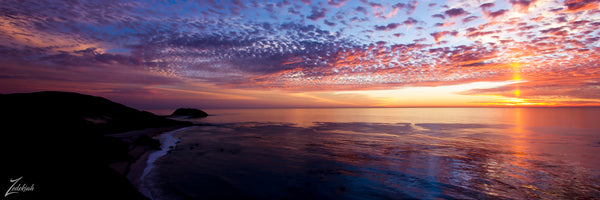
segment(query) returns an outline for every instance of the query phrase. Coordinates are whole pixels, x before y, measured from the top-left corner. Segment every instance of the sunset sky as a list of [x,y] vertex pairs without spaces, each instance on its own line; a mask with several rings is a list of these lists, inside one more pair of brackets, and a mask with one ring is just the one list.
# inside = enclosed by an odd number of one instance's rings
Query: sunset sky
[[141,109],[164,109],[184,106],[203,108],[280,107],[402,107],[425,106],[600,106],[600,0],[550,1],[539,0],[477,1],[452,0],[448,1],[317,0],[283,1],[236,0],[180,1],[85,1],[2,0],[0,6],[0,93],[31,92],[48,90],[77,92],[100,96]]

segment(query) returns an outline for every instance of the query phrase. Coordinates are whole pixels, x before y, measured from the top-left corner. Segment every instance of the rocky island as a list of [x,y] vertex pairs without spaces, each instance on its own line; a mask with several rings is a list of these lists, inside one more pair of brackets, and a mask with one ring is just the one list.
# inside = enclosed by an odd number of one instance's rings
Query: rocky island
[[170,115],[170,117],[174,117],[193,118],[203,118],[208,116],[209,115],[205,112],[204,111],[193,108],[180,108],[176,110]]

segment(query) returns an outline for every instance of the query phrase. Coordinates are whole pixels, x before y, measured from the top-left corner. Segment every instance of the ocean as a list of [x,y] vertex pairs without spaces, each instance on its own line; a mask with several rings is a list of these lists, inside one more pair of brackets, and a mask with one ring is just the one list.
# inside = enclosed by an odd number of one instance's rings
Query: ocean
[[169,152],[155,160],[153,166],[144,177],[142,191],[155,199],[533,199],[600,199],[600,108],[338,108],[331,109],[206,109],[212,116],[194,121],[208,125],[188,128],[170,133],[168,137],[173,145],[164,150]]

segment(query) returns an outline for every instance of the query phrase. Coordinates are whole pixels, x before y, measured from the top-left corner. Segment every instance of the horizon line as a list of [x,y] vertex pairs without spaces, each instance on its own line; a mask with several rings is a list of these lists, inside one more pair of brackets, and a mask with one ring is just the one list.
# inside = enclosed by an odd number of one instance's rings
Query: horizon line
[[[345,109],[354,108],[358,109],[369,108],[600,108],[600,106],[583,106],[579,105],[575,106],[534,106],[528,105],[530,106],[406,106],[384,107],[222,107],[202,108],[200,107],[196,109]],[[157,108],[155,109],[139,109],[142,110],[174,110],[179,108]],[[193,106],[188,108],[194,108]]]

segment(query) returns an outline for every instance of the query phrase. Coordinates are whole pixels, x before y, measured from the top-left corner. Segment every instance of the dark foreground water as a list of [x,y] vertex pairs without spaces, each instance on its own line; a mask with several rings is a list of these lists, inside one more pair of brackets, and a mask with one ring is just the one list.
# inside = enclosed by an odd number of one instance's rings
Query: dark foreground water
[[254,110],[207,110],[214,116],[201,120],[215,125],[189,128],[172,135],[181,140],[170,153],[158,159],[154,167],[143,180],[145,189],[155,199],[408,199],[590,199],[600,199],[600,108],[398,108],[394,109],[276,109]]

